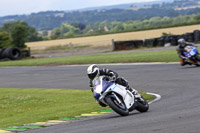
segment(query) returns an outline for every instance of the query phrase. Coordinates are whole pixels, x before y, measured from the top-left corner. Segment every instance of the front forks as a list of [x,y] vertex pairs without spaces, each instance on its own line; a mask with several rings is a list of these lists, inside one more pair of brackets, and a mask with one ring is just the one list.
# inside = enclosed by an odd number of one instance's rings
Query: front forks
[[116,99],[120,105],[121,103],[122,105],[122,102],[115,93],[113,93],[111,94],[115,97],[113,98],[117,98]]

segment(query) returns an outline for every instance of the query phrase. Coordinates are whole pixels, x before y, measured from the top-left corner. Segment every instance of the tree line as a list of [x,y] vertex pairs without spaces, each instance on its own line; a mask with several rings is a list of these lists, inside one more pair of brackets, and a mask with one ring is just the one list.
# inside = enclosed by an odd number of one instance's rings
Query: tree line
[[132,21],[127,21],[123,22],[115,21],[111,22],[107,21],[98,22],[92,25],[87,25],[87,26],[81,23],[73,23],[69,24],[65,23],[60,26],[57,28],[53,29],[51,34],[50,39],[56,39],[67,38],[83,36],[99,35],[104,34],[108,34],[124,32],[138,31],[145,30],[155,29],[173,27],[191,25],[196,24],[200,24],[200,15],[187,15],[183,16],[180,16],[172,18],[168,17],[153,17],[149,19]]
[[43,40],[43,38],[39,36],[35,28],[30,26],[25,22],[19,21],[15,21],[17,22],[12,22],[6,23],[1,27],[0,28],[0,49],[13,46],[16,47],[20,48],[24,48],[26,47],[25,42],[38,41]]

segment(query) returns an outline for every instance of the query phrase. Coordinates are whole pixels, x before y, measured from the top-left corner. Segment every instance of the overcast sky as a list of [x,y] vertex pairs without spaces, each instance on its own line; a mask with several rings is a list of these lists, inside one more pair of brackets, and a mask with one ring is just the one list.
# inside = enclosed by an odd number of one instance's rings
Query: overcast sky
[[154,0],[0,0],[0,16],[13,15],[18,15],[34,13],[42,11],[54,10],[69,10],[80,9],[90,7],[95,7],[108,5],[123,4],[130,3],[139,2],[156,1]]

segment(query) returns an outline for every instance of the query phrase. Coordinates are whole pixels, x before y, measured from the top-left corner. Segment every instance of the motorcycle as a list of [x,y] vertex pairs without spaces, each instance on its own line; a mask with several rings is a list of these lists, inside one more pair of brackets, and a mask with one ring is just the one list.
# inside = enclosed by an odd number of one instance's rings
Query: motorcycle
[[111,109],[117,113],[122,116],[126,116],[130,114],[128,113],[136,109],[137,111],[142,112],[147,112],[149,108],[149,105],[147,101],[142,97],[139,99],[134,97],[134,95],[128,90],[123,86],[116,83],[110,79],[106,76],[99,76],[98,78],[94,79],[92,83],[93,83],[94,87],[93,91],[94,97],[99,103],[101,105],[109,106]]
[[184,52],[183,52],[187,60],[193,64],[197,66],[200,66],[200,55],[197,48],[192,46],[187,46],[184,48]]

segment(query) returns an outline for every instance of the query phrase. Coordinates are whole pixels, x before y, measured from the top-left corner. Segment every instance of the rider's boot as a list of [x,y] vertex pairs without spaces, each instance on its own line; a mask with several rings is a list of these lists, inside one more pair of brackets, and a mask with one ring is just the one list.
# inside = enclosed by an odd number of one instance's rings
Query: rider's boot
[[185,64],[192,65],[192,63],[188,61],[186,61]]
[[141,101],[143,101],[143,100],[142,96],[138,93],[138,91],[132,88],[128,85],[128,81],[124,78],[122,76],[121,81],[124,87],[125,85],[126,89],[130,91],[131,93],[132,91],[132,93],[135,97],[137,99]]
[[128,86],[127,87],[127,91],[128,89],[131,93],[132,91],[132,93],[135,97],[135,98],[140,100],[143,101],[143,100],[142,96],[138,93],[138,91]]
[[185,62],[181,62],[181,66],[187,65],[185,63]]
[[180,63],[181,61],[181,66],[188,65],[186,64],[191,65],[193,64],[185,59],[181,59]]

